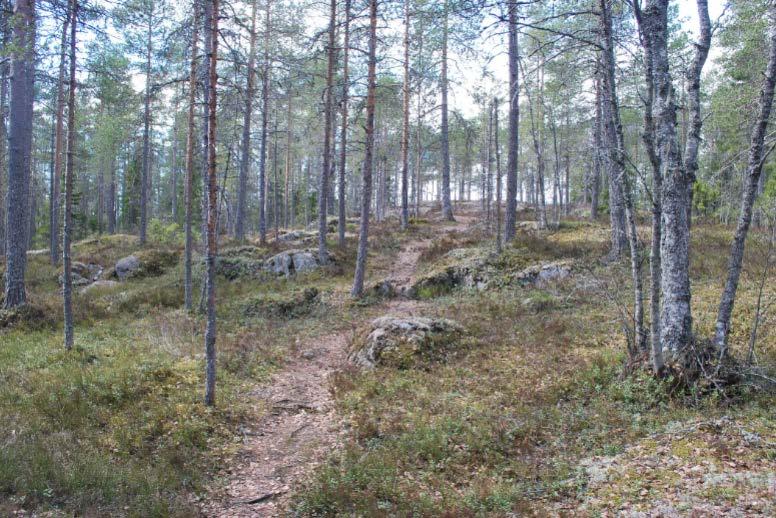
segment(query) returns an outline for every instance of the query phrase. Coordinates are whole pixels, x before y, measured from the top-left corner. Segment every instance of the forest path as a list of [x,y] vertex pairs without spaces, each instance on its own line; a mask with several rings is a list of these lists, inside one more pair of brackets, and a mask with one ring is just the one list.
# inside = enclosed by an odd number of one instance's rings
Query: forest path
[[[201,502],[200,509],[204,516],[224,518],[265,517],[281,515],[288,501],[292,488],[318,465],[342,441],[344,430],[329,388],[329,376],[347,365],[347,350],[353,331],[343,330],[302,342],[281,371],[274,375],[268,384],[250,393],[257,401],[257,405],[269,409],[268,413],[245,433],[245,443],[226,469],[228,480],[219,493]],[[431,245],[432,239],[413,239],[406,243],[397,255],[387,278],[393,282],[398,291],[411,285],[421,254]],[[410,316],[422,309],[423,303],[405,298],[387,300],[381,307],[382,312],[398,316]],[[461,231],[473,220],[462,215],[457,221],[442,228],[439,233]],[[366,324],[365,320],[357,323],[357,327]]]

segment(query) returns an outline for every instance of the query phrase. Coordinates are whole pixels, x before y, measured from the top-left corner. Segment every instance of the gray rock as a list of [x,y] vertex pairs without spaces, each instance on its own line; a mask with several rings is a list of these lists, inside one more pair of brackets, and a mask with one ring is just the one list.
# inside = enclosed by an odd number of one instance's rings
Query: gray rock
[[131,275],[140,269],[140,260],[135,255],[130,255],[119,260],[115,266],[115,271],[118,278],[121,281],[128,279]]
[[534,265],[524,270],[518,275],[517,279],[519,283],[524,285],[528,284],[532,284],[536,286],[542,286],[552,282],[566,278],[570,275],[572,270],[571,263],[566,261],[557,261],[548,263]]
[[420,364],[442,360],[453,349],[463,332],[463,328],[453,320],[418,317],[404,317],[384,316],[374,320],[366,331],[366,336],[357,342],[349,357],[352,362],[363,367],[371,368],[382,365],[404,368],[414,367]]
[[293,263],[291,252],[284,251],[266,260],[264,264],[264,269],[269,272],[277,276],[284,276],[289,277]]
[[317,269],[319,265],[317,260],[313,253],[307,251],[292,253],[292,260],[293,268],[296,273],[301,273]]
[[[71,265],[72,279],[73,286],[85,286],[99,279],[103,271],[103,267],[99,264],[93,263],[86,264],[75,260]],[[64,274],[59,274],[58,279],[60,285],[64,285]]]

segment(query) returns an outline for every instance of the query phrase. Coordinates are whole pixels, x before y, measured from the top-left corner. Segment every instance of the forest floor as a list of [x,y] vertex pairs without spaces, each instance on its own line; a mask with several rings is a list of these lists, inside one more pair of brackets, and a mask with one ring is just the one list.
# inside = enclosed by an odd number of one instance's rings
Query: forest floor
[[[631,297],[627,264],[603,264],[608,244],[607,227],[570,217],[552,231],[535,231],[530,211],[521,211],[519,236],[498,256],[477,206],[457,206],[457,223],[444,222],[433,209],[400,232],[395,216],[373,226],[370,243],[368,295],[356,302],[349,297],[356,243],[351,236],[344,251],[331,244],[335,265],[287,279],[222,278],[219,282],[219,373],[216,409],[202,406],[202,316],[183,311],[179,236],[173,231],[153,232],[144,256],[165,263],[150,267],[148,276],[76,294],[76,349],[63,351],[58,268],[49,264],[45,253],[30,255],[28,311],[18,315],[0,314],[0,414],[5,430],[0,439],[0,516],[274,516],[278,515],[437,516],[771,516],[776,513],[776,397],[754,378],[722,395],[679,391],[641,371],[624,377],[624,326]],[[365,325],[382,315],[443,317],[457,321],[466,331],[455,352],[444,360],[411,368],[355,368],[346,356]],[[730,235],[729,229],[698,223],[693,232],[692,276],[696,334],[710,337]],[[761,284],[765,309],[776,299],[774,269],[762,284],[767,249],[756,231],[749,244],[731,341],[736,358],[745,357]],[[486,289],[445,284],[418,291],[413,299],[380,297],[370,288],[388,278],[399,292],[421,278],[444,275],[468,258],[487,258],[491,280]],[[134,236],[117,235],[84,240],[75,245],[75,260],[107,267],[138,249]],[[765,312],[754,354],[762,376],[775,377],[776,353],[773,314]],[[515,274],[542,264],[572,264],[569,277],[541,285],[515,285]],[[249,246],[246,253],[267,258],[288,245]],[[309,305],[300,298],[314,287],[318,295]]]
[[[245,432],[246,440],[240,451],[223,471],[229,474],[229,479],[219,499],[212,495],[202,504],[202,512],[208,516],[235,517],[274,516],[288,505],[290,490],[311,474],[315,467],[334,450],[342,445],[345,430],[329,385],[332,375],[346,368],[348,348],[353,338],[353,330],[343,330],[321,337],[315,337],[298,344],[292,358],[272,379],[268,385],[249,394],[271,409],[270,413]],[[432,238],[416,237],[405,242],[391,264],[386,279],[400,292],[410,287],[416,275],[419,258],[432,244]],[[386,301],[374,308],[393,316],[411,316],[423,310],[423,302],[403,297]],[[471,218],[461,217],[456,223],[444,227],[442,234],[465,230]],[[367,321],[350,323],[356,328],[366,325]]]

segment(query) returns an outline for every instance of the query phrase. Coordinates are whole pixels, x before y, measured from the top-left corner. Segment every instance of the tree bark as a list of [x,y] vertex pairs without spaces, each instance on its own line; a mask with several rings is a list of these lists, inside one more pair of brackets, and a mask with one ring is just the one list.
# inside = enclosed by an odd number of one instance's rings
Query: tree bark
[[499,141],[499,102],[498,98],[494,98],[493,103],[493,111],[494,141],[496,168],[496,245],[497,253],[501,253],[502,247],[502,237],[501,226],[502,222],[501,215],[502,191],[501,156]]
[[146,242],[148,211],[149,180],[150,178],[150,120],[151,116],[150,112],[151,96],[151,60],[153,49],[152,44],[153,24],[151,20],[151,13],[148,13],[149,18],[147,27],[146,46],[145,81],[143,128],[142,172],[141,177],[140,210],[140,223],[139,236],[140,244],[144,245]]
[[750,227],[754,202],[756,198],[764,161],[764,141],[773,104],[774,90],[776,83],[776,5],[772,4],[769,8],[769,37],[770,45],[768,61],[758,103],[758,116],[752,130],[746,174],[739,218],[730,253],[726,283],[721,296],[715,328],[715,344],[719,348],[720,356],[727,354],[727,346],[731,317],[735,301],[743,260],[746,239]]
[[64,345],[66,350],[72,349],[74,338],[74,332],[72,298],[72,274],[71,251],[72,223],[72,203],[74,182],[75,132],[76,66],[76,44],[78,0],[69,0],[70,7],[68,15],[71,19],[70,24],[70,38],[68,116],[67,158],[65,184],[65,196],[63,242],[63,276],[64,280],[63,293],[64,325]]
[[668,0],[653,0],[642,11],[642,21],[645,33],[650,35],[648,41],[652,58],[655,96],[655,134],[662,179],[661,244],[660,248],[661,264],[661,286],[662,302],[660,324],[661,348],[671,361],[678,359],[681,352],[692,340],[692,320],[689,269],[689,249],[688,196],[690,180],[682,163],[677,133],[676,106],[673,101],[675,97],[669,66],[668,51],[668,28],[667,23]]
[[448,0],[444,0],[443,9],[442,45],[441,68],[440,86],[441,90],[441,148],[442,162],[441,195],[443,219],[450,221],[454,221],[451,199],[450,178],[449,122],[448,117],[448,92],[449,88],[448,79],[448,53],[449,23]]
[[371,202],[373,154],[374,146],[376,71],[376,54],[377,0],[369,0],[370,17],[368,59],[368,83],[366,107],[365,144],[362,191],[360,228],[358,248],[353,287],[351,293],[353,297],[360,297],[363,292],[367,256],[369,224],[369,214]]
[[652,231],[650,253],[650,337],[651,359],[653,371],[660,376],[664,372],[665,365],[660,337],[660,309],[661,264],[660,247],[662,231],[661,223],[662,215],[662,178],[660,164],[655,144],[654,102],[655,92],[654,69],[652,50],[651,36],[645,29],[641,11],[639,3],[634,3],[635,16],[638,24],[641,43],[644,50],[645,78],[646,88],[644,99],[644,131],[642,137],[651,166],[652,188],[651,212],[652,216]]
[[[700,81],[703,68],[707,59],[711,43],[711,24],[708,9],[708,0],[696,0],[700,26],[700,39],[694,44],[695,52],[692,64],[686,75],[686,92],[690,113],[690,123],[685,143],[684,164],[689,181],[687,197],[688,201],[687,213],[688,226],[691,226],[693,193],[693,188],[698,168],[698,156],[701,140],[701,130],[702,126]],[[683,127],[687,129],[686,123]]]
[[217,66],[219,0],[210,0],[212,4],[211,29],[211,46],[208,50],[208,73],[209,77],[208,94],[208,167],[207,176],[208,180],[207,243],[206,257],[207,261],[207,323],[205,337],[206,376],[206,382],[204,402],[208,406],[215,406],[216,370],[216,277],[215,272],[217,253],[217,238],[216,234],[217,214],[217,191],[216,160]]
[[494,107],[491,103],[488,110],[488,119],[486,145],[486,155],[485,180],[485,184],[483,189],[484,205],[486,217],[486,222],[488,231],[492,230],[491,206],[492,192],[492,173],[493,157],[492,153],[493,141],[493,113]]
[[410,132],[409,115],[410,93],[410,55],[409,51],[410,47],[410,0],[404,0],[404,36],[403,40],[404,56],[403,71],[404,75],[403,80],[403,113],[402,130],[401,153],[402,165],[401,176],[402,180],[401,187],[401,218],[400,222],[402,231],[407,228],[409,221],[409,188],[408,184],[409,178],[409,136]]
[[601,97],[600,63],[596,63],[595,90],[595,117],[593,133],[594,150],[593,151],[593,172],[591,194],[590,219],[595,222],[598,218],[600,189],[601,183],[601,150],[603,145],[601,131],[602,120]]
[[517,0],[509,0],[508,7],[508,34],[509,85],[508,143],[507,172],[507,191],[504,239],[508,243],[515,237],[516,229],[517,207],[518,154],[519,142],[519,78],[518,74],[519,62],[519,47],[517,26],[518,6]]
[[328,35],[327,58],[326,89],[324,97],[324,119],[323,160],[319,188],[319,227],[318,245],[319,261],[325,264],[328,259],[328,253],[326,241],[327,229],[327,209],[329,194],[329,174],[331,170],[333,130],[333,99],[335,56],[336,51],[335,44],[336,14],[337,0],[331,0],[330,5]]
[[245,226],[244,221],[245,217],[247,194],[247,182],[251,161],[251,126],[255,85],[255,70],[257,33],[256,29],[257,21],[258,0],[253,0],[252,7],[248,62],[243,114],[241,158],[238,182],[237,203],[237,210],[235,226],[235,238],[239,241],[245,240]]
[[193,192],[195,132],[195,113],[198,65],[197,60],[200,18],[200,0],[193,0],[193,16],[188,99],[187,130],[186,157],[186,173],[184,193],[185,201],[185,253],[184,305],[189,312],[192,308],[193,291],[192,282],[192,266],[193,244],[192,226],[193,212]]
[[646,351],[647,346],[646,333],[644,329],[643,286],[638,239],[635,221],[635,212],[631,187],[625,164],[625,146],[616,87],[614,43],[612,35],[611,0],[600,0],[600,6],[603,77],[603,112],[604,132],[607,142],[608,160],[614,187],[620,190],[627,228],[626,237],[630,250],[631,272],[634,294],[634,337],[630,352],[633,357]]
[[350,30],[351,0],[345,0],[343,19],[343,47],[341,117],[340,149],[338,193],[338,242],[340,247],[345,247],[346,209],[346,181],[348,120],[349,112],[349,62]]
[[52,264],[56,265],[59,261],[59,227],[60,223],[59,216],[59,208],[62,167],[63,125],[65,98],[65,79],[67,55],[67,34],[70,20],[68,15],[63,24],[60,45],[60,59],[58,75],[57,91],[55,111],[54,160],[53,174],[51,180],[50,219],[50,256]]
[[262,103],[261,136],[259,166],[259,235],[261,244],[266,244],[266,232],[267,228],[266,217],[267,188],[266,175],[266,160],[267,152],[269,105],[269,82],[271,70],[270,57],[271,12],[271,1],[267,0],[265,24],[264,45],[264,57],[262,83]]
[[284,227],[288,229],[291,219],[289,212],[291,190],[292,168],[292,150],[293,134],[292,105],[293,97],[291,83],[288,87],[287,102],[286,125],[286,144],[284,192],[284,200],[283,213]]
[[35,39],[36,33],[35,0],[17,0],[15,5],[12,41],[14,50],[11,56],[11,87],[10,110],[8,187],[6,198],[6,263],[4,308],[8,309],[17,307],[26,303],[25,280],[27,261],[26,254],[28,239],[28,223],[30,204],[30,187],[35,64]]
[[[0,256],[5,256],[6,248],[6,208],[5,204],[6,198],[6,179],[8,176],[8,139],[7,128],[8,112],[7,108],[9,75],[10,71],[10,67],[7,59],[0,65]],[[11,11],[10,2],[3,2],[2,6],[5,11],[2,20],[2,47],[7,48],[10,42],[11,26]]]

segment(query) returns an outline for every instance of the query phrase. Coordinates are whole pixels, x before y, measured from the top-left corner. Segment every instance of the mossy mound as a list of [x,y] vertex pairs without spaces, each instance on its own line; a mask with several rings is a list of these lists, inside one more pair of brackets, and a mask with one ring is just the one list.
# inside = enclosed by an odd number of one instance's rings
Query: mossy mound
[[138,278],[156,276],[163,274],[166,268],[173,266],[178,262],[179,256],[178,252],[156,249],[141,250],[134,255],[140,260],[140,269],[132,276]]
[[542,261],[534,254],[527,253],[523,254],[511,251],[497,255],[478,248],[462,248],[449,251],[425,274],[414,283],[410,291],[412,298],[427,299],[443,295],[458,287],[473,288],[480,290],[511,286],[542,286],[548,283],[568,277],[572,273],[573,265],[571,261]]
[[451,320],[420,317],[401,317],[386,316],[376,319],[356,337],[351,347],[350,360],[363,367],[373,368],[377,366],[393,367],[398,369],[427,368],[436,363],[442,362],[460,346],[460,340],[464,334],[464,329],[457,323]]
[[320,304],[320,294],[317,288],[312,287],[301,291],[295,291],[289,294],[282,294],[276,293],[264,294],[250,298],[243,306],[243,315],[250,318],[255,317],[267,317],[287,319],[298,318],[309,314],[316,306]]
[[0,329],[4,329],[12,327],[23,327],[36,330],[53,327],[56,323],[55,319],[51,318],[51,312],[35,304],[28,303],[12,309],[0,309]]

